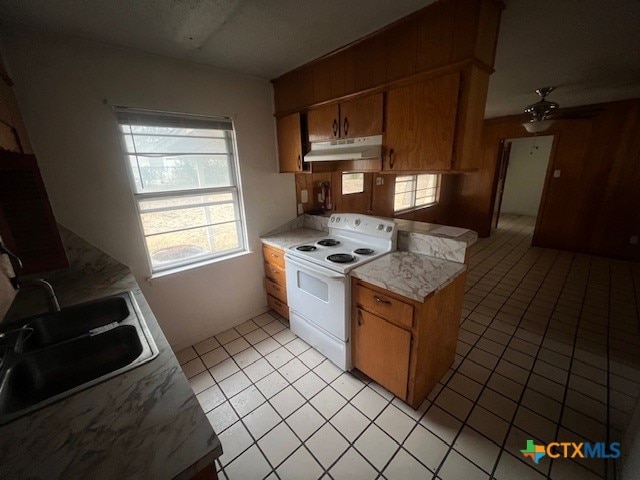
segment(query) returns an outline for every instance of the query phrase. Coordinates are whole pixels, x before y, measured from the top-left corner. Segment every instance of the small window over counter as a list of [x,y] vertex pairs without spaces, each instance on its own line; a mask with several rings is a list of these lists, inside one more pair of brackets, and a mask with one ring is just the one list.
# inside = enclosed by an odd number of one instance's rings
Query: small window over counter
[[151,269],[154,274],[191,267],[213,259],[226,257],[246,250],[244,218],[232,119],[116,108],[116,112],[125,155]]
[[342,195],[355,194],[364,192],[364,173],[342,173]]
[[437,204],[439,198],[440,182],[440,175],[434,174],[417,174],[415,175],[402,175],[396,176],[394,200],[394,212],[401,212]]

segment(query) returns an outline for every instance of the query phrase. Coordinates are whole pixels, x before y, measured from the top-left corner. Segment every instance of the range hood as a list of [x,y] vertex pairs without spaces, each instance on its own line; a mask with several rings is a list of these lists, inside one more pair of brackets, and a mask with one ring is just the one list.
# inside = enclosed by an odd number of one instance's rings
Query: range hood
[[311,144],[311,151],[304,156],[304,161],[309,162],[350,160],[381,158],[382,135],[365,137],[314,143]]

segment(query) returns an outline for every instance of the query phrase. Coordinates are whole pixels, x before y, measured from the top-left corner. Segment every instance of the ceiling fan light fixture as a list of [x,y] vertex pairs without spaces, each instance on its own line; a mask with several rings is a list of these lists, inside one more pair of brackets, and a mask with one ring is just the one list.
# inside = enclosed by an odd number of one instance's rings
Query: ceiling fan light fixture
[[522,124],[527,131],[534,134],[542,132],[548,129],[554,122],[554,120],[537,120],[533,119],[528,122],[525,122]]

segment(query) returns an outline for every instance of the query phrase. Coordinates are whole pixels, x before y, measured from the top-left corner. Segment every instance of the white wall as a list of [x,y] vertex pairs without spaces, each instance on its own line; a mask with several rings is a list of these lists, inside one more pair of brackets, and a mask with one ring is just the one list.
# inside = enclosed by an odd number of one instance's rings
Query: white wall
[[[5,29],[2,34],[2,48],[55,214],[58,222],[131,268],[171,344],[180,347],[224,330],[266,309],[266,299],[262,284],[263,274],[259,236],[296,216],[294,176],[278,174],[271,84],[266,80],[230,73],[189,63],[77,39],[59,37],[27,30],[16,31]],[[251,254],[146,282],[149,272],[142,237],[128,180],[114,115],[110,105],[116,105],[202,114],[230,116],[234,118]]]
[[508,213],[537,216],[546,175],[547,168],[553,140],[553,136],[540,136],[508,140],[512,143],[504,191],[502,199],[501,213]]

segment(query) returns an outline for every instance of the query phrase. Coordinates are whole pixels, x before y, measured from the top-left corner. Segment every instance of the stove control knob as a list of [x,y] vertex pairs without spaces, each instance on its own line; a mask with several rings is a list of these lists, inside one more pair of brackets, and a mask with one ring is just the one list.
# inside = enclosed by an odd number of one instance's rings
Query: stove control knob
[[333,217],[331,217],[330,221],[333,222],[335,221],[335,218]]
[[392,227],[391,226],[387,226],[385,230],[387,231],[385,232],[390,232],[392,231]]
[[382,231],[384,227],[384,225],[382,224],[378,224],[377,226],[377,230],[380,231]]
[[354,222],[355,226],[359,226],[361,222],[361,220],[360,219],[356,219]]
[[336,223],[339,223],[341,219],[341,217],[336,217]]

